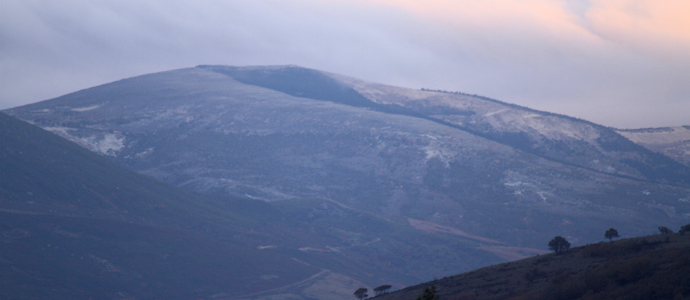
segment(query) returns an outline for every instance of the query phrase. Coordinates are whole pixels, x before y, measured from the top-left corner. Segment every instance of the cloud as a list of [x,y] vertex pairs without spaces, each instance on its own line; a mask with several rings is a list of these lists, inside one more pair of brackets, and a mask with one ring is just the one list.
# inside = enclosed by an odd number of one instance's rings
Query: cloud
[[254,65],[296,64],[374,81],[416,88],[426,87],[475,93],[536,108],[562,113],[617,127],[645,127],[685,124],[690,111],[689,21],[682,14],[689,9],[686,1],[484,0],[273,0],[239,1],[202,0],[197,1],[153,0],[138,1],[70,0],[57,2],[33,0],[4,0],[0,14],[0,109],[37,101],[126,77],[202,64]]
[[[433,69],[442,70],[444,65],[456,71],[444,70],[440,74],[454,74],[453,79],[462,80],[464,84],[454,84],[463,90],[533,107],[580,117],[611,126],[626,127],[658,126],[688,124],[687,116],[690,111],[690,44],[690,20],[683,12],[690,11],[690,4],[686,1],[608,1],[476,0],[373,0],[378,4],[405,11],[424,21],[444,28],[447,32],[441,36],[446,41],[434,41],[427,46],[445,60]],[[435,78],[438,85],[445,88],[454,85],[447,80]]]
[[591,25],[592,31],[604,38],[632,48],[636,50],[663,58],[670,56],[674,58],[684,58],[686,63],[690,60],[690,56],[686,55],[690,52],[690,19],[687,14],[690,10],[690,2],[686,1],[616,0],[608,1],[595,0],[587,13],[587,18]]

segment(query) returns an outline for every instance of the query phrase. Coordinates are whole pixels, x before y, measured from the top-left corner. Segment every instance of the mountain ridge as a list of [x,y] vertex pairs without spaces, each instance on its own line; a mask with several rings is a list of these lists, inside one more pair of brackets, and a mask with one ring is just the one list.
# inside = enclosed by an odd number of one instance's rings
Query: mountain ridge
[[675,127],[650,128],[636,129],[626,129],[618,130],[619,133],[629,139],[651,150],[668,156],[686,165],[690,165],[690,126],[679,126]]

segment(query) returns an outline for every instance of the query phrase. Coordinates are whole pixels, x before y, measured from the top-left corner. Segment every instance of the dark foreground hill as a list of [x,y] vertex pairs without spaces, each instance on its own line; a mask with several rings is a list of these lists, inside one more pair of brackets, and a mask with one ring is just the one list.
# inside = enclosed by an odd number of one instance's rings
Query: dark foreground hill
[[550,254],[537,256],[512,262],[496,265],[418,285],[374,298],[378,300],[413,300],[423,294],[425,288],[434,286],[441,300],[489,299],[494,300],[506,299],[515,300],[539,299],[548,300],[611,300],[686,299],[690,298],[690,234],[677,234],[655,235],[588,245],[574,248],[561,255]]

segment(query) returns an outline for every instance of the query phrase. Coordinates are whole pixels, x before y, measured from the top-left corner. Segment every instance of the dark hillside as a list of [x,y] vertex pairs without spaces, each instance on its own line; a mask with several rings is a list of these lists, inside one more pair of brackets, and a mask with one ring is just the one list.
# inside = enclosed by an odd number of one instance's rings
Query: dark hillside
[[[225,223],[234,223],[239,224],[250,220],[245,213],[252,211],[270,211],[269,206],[264,203],[236,198],[229,198],[224,201],[213,201],[131,171],[58,136],[40,128],[0,113],[0,140],[2,144],[0,151],[0,198],[3,210],[23,210],[39,213],[47,213],[72,216],[108,218],[127,221],[148,222],[160,222],[163,218],[178,224],[179,218],[189,218],[190,212],[202,213],[204,218],[218,219]],[[204,206],[219,205],[229,209],[221,211],[206,210]]]
[[[32,125],[0,114],[0,257],[0,299],[186,299],[207,298],[214,294],[237,295],[284,286],[312,276],[320,270],[275,253],[257,251],[251,244],[251,235],[240,243],[232,240],[231,236],[248,235],[247,227],[262,220],[255,214],[251,222],[238,214],[255,211],[254,205],[261,205],[238,199],[232,202],[222,202],[206,199],[125,169],[74,144]],[[276,277],[269,281],[259,279],[267,273]]]
[[259,86],[282,92],[292,96],[333,102],[357,107],[376,108],[376,104],[370,101],[353,89],[329,77],[318,71],[294,66],[290,66],[279,68],[273,70],[261,68],[243,68],[227,66],[199,66],[199,68],[207,69],[230,76],[237,81],[247,84]]
[[687,299],[690,295],[690,234],[677,234],[672,234],[648,236],[576,247],[561,255],[549,254],[492,266],[470,272],[425,283],[375,298],[379,300],[412,300],[421,295],[425,287],[435,286],[441,300],[482,299],[498,300],[503,299],[597,300],[612,299]]

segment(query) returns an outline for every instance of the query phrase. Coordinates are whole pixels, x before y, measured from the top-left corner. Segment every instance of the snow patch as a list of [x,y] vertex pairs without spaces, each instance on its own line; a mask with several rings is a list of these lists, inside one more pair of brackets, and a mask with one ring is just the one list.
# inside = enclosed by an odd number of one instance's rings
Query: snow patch
[[124,137],[118,137],[117,135],[108,133],[109,134],[104,134],[102,138],[94,137],[89,137],[84,140],[90,144],[94,151],[102,154],[107,155],[115,156],[124,146]]
[[53,133],[69,140],[74,141],[71,136],[68,132],[69,130],[73,130],[71,128],[63,127],[43,127],[43,129]]
[[503,109],[485,114],[490,125],[496,130],[508,132],[517,132],[521,131],[541,135],[549,139],[560,140],[573,140],[591,141],[595,140],[599,137],[599,133],[594,127],[578,122],[563,122],[560,118],[531,112],[525,112],[514,109]]
[[101,133],[83,137],[74,135],[69,133],[75,129],[64,127],[44,127],[44,129],[78,144],[92,151],[103,155],[116,156],[119,151],[125,147],[124,143],[125,137],[118,133]]
[[498,114],[502,113],[506,111],[508,111],[508,109],[504,109],[500,110],[487,113],[483,116],[488,117],[490,117],[496,114]]
[[429,134],[425,134],[423,135],[433,140],[438,140],[438,138]]
[[437,149],[433,147],[431,145],[429,146],[423,148],[423,149],[426,155],[426,161],[427,161],[433,158],[437,158],[441,160],[446,168],[449,168],[452,155],[446,153],[441,149]]
[[154,147],[151,147],[143,151],[136,154],[135,155],[136,158],[142,158],[149,155],[154,152]]
[[450,161],[457,155],[457,152],[444,146],[447,146],[446,141],[441,141],[442,137],[437,136],[433,136],[426,134],[425,137],[429,138],[429,144],[421,149],[425,154],[425,162],[433,158],[437,158],[441,160],[444,164],[446,168],[449,168]]
[[311,251],[320,252],[340,252],[340,250],[338,248],[329,246],[325,246],[326,249],[321,249],[310,247],[304,247],[297,249],[303,252]]
[[98,108],[102,106],[102,104],[97,104],[99,105],[86,106],[88,107],[73,108],[71,109],[72,111],[81,112],[93,110]]
[[428,160],[435,157],[440,157],[443,155],[442,152],[437,149],[429,148],[431,147],[427,147],[424,149],[426,154],[426,159]]

